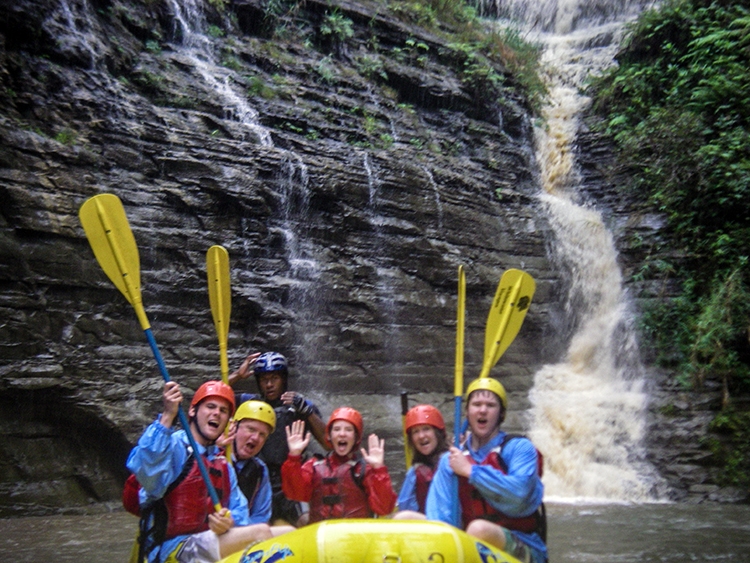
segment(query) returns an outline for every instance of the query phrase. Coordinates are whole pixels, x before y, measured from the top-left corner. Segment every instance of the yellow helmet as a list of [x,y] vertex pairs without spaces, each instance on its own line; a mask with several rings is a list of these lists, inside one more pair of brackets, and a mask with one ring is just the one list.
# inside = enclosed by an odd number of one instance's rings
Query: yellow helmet
[[469,397],[474,391],[481,390],[487,390],[497,395],[500,399],[502,405],[504,409],[507,409],[507,394],[502,384],[496,380],[488,377],[482,377],[476,379],[470,383],[466,391],[465,399],[467,402]]
[[272,407],[267,402],[255,400],[250,400],[242,403],[237,409],[234,415],[233,419],[238,422],[245,419],[251,419],[260,421],[269,425],[272,433],[275,429],[276,423],[276,416]]

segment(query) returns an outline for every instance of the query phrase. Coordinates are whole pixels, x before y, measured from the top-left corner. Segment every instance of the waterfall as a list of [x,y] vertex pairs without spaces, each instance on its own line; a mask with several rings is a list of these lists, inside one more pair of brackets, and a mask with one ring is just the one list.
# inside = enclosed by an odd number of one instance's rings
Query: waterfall
[[212,40],[204,33],[205,21],[201,0],[171,0],[175,25],[175,36],[180,42],[177,49],[182,55],[187,57],[206,85],[217,94],[222,103],[226,118],[238,122],[254,135],[262,146],[274,146],[269,131],[258,123],[259,114],[247,101],[245,97],[238,94],[232,86],[233,78],[232,72],[218,64],[215,59]]
[[644,389],[644,371],[640,361],[632,313],[622,279],[613,238],[597,210],[580,202],[577,190],[581,182],[574,155],[579,113],[591,102],[580,93],[586,77],[612,64],[624,22],[642,7],[634,2],[550,1],[511,0],[502,4],[486,5],[500,16],[522,18],[530,36],[541,44],[549,96],[543,111],[544,125],[535,129],[536,149],[542,187],[541,200],[555,234],[553,259],[557,263],[569,288],[564,312],[574,330],[564,362],[544,366],[535,374],[530,399],[530,436],[545,457],[544,481],[548,499],[592,499],[612,501],[653,501],[657,478],[645,460],[642,444],[648,396]]
[[89,69],[93,69],[98,61],[97,50],[101,50],[101,45],[95,33],[95,27],[90,14],[91,10],[86,0],[61,0],[59,11],[55,11],[50,14],[49,19],[45,22],[45,26],[51,26],[60,25],[65,32],[53,32],[52,35],[56,36],[61,48],[69,53],[71,58],[78,59],[87,64]]
[[322,267],[309,235],[310,225],[310,197],[308,168],[302,159],[293,151],[286,151],[278,177],[281,205],[280,229],[283,235],[286,258],[289,265],[289,298],[287,304],[295,319],[296,333],[294,340],[297,352],[296,361],[298,365],[311,366],[318,358],[317,352],[321,320],[321,306],[320,293],[317,289],[322,273]]
[[420,165],[421,168],[427,177],[429,186],[432,190],[437,214],[437,228],[438,232],[443,232],[443,215],[444,217],[442,200],[440,194],[439,187],[435,180],[431,170],[426,165]]

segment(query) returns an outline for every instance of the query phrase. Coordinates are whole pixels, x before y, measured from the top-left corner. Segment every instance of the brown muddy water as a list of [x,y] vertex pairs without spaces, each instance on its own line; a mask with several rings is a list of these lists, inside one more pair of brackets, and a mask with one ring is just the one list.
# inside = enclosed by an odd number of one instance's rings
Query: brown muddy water
[[[711,505],[663,504],[599,505],[548,504],[550,563],[627,563],[750,562],[750,505]],[[127,562],[138,522],[135,517],[121,511],[85,515],[69,515],[0,519],[0,553],[2,560],[16,563],[67,562],[76,563]]]

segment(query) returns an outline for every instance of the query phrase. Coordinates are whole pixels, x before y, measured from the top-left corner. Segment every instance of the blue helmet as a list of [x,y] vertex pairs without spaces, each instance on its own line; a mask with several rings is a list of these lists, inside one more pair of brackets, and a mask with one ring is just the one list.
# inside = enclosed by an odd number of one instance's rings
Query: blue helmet
[[284,356],[276,352],[265,352],[258,357],[254,365],[254,374],[259,391],[261,389],[260,378],[264,373],[275,372],[280,373],[283,379],[283,390],[287,391],[288,377],[287,361]]
[[284,356],[276,352],[265,352],[258,357],[254,365],[254,373],[256,377],[263,373],[280,371],[284,376],[288,375],[287,361]]

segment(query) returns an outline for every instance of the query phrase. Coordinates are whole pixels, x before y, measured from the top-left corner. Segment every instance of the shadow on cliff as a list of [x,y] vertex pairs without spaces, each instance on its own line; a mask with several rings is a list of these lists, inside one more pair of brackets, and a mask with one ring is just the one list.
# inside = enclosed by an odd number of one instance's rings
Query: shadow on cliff
[[131,446],[117,429],[107,425],[98,413],[72,401],[73,393],[67,394],[59,389],[43,390],[6,390],[0,400],[0,471],[3,477],[0,492],[0,517],[45,514],[52,512],[83,512],[96,505],[99,510],[108,503],[118,508],[122,484],[126,476],[124,463]]

